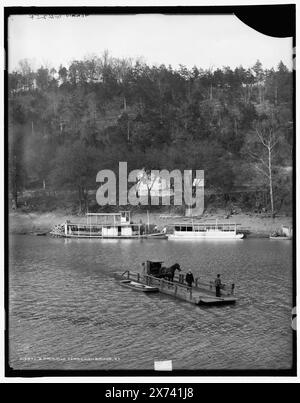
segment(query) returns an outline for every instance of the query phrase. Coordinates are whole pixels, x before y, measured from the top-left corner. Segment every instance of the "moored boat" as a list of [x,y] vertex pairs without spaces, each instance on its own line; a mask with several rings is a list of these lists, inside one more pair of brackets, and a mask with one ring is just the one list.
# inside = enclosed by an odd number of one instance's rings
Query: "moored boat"
[[293,231],[292,227],[283,226],[280,228],[282,229],[271,234],[269,238],[273,240],[292,240],[292,237]]
[[168,239],[168,237],[165,232],[160,232],[156,233],[152,233],[143,235],[143,238],[150,239]]
[[219,223],[216,219],[216,223],[200,222],[185,222],[173,224],[174,229],[172,234],[168,234],[168,239],[172,240],[175,239],[187,239],[191,240],[210,239],[241,239],[244,237],[244,233],[239,233],[237,227],[240,224],[232,223]]
[[140,283],[129,279],[125,279],[127,280],[122,280],[120,281],[120,285],[132,289],[136,291],[145,292],[158,292],[159,290],[159,288]]
[[119,239],[160,238],[166,238],[165,233],[159,232],[147,233],[145,224],[139,223],[135,223],[131,221],[130,212],[128,211],[122,211],[118,213],[86,213],[86,223],[74,223],[67,221],[64,223],[53,228],[53,230],[49,233],[54,236],[68,238],[88,238],[111,239]]

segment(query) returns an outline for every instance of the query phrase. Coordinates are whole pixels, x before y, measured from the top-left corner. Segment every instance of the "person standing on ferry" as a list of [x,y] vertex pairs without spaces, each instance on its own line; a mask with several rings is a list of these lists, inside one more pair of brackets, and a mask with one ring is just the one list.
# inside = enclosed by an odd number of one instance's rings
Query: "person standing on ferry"
[[220,274],[218,274],[216,279],[215,280],[216,296],[217,297],[221,297],[221,287],[222,283],[221,282]]

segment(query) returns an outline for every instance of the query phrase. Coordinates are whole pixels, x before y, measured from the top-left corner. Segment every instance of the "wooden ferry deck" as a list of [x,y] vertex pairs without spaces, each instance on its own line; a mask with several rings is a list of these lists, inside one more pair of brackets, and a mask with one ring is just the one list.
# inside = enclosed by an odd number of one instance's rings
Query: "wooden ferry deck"
[[223,305],[234,304],[237,300],[233,295],[228,292],[222,290],[222,294],[220,298],[215,296],[214,288],[211,283],[206,283],[200,282],[198,278],[194,287],[190,287],[185,284],[180,283],[178,277],[175,277],[173,282],[158,278],[151,275],[132,272],[128,270],[123,273],[115,273],[115,277],[120,280],[125,279],[133,280],[143,284],[156,287],[163,293],[184,301],[197,305]]

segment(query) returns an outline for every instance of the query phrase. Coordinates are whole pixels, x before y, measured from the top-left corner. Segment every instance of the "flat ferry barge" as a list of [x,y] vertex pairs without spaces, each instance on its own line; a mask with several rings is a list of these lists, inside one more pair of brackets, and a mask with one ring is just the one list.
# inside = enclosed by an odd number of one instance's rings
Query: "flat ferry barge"
[[[181,272],[180,265],[176,264],[168,268],[163,268],[163,262],[159,261],[146,261],[143,265],[143,269],[142,273],[128,270],[124,272],[115,272],[114,277],[120,281],[120,285],[124,285],[124,280],[156,288],[162,293],[194,305],[214,306],[219,305],[228,305],[235,304],[238,299],[234,296],[235,284],[222,284],[222,288],[220,292],[220,297],[216,296],[214,281],[209,281],[196,278],[193,286],[190,286],[185,283],[183,274],[175,274],[175,268]],[[167,275],[161,276],[161,273],[166,273],[172,271],[172,275],[169,282]]]

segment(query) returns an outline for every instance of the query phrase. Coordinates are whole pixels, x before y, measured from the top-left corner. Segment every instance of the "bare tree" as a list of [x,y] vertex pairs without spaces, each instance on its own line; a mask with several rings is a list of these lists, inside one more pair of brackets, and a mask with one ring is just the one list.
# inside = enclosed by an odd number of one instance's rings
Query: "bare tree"
[[255,161],[255,167],[256,171],[264,177],[267,182],[269,189],[270,199],[271,213],[273,218],[275,217],[274,198],[273,180],[274,174],[274,158],[276,155],[276,145],[280,142],[279,127],[274,124],[274,121],[267,120],[257,124],[255,128],[255,140],[252,144],[248,144],[247,152],[250,157]]

